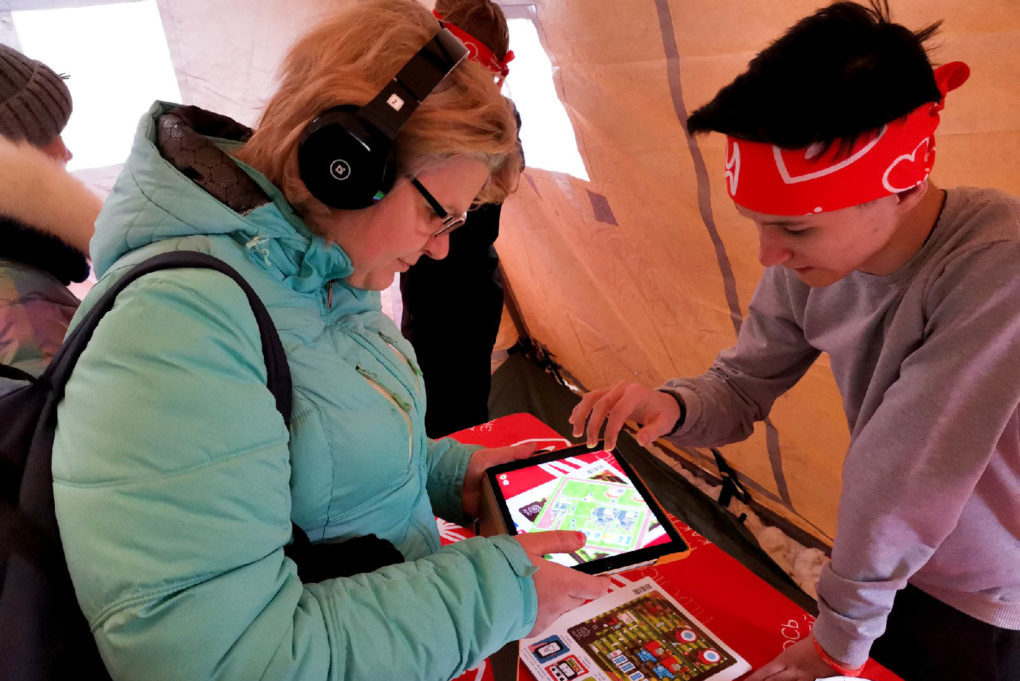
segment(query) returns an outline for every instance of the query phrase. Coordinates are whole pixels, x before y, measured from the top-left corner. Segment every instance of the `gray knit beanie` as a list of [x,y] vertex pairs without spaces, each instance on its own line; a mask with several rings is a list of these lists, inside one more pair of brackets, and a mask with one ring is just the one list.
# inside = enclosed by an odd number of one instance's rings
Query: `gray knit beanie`
[[61,133],[71,114],[72,102],[70,93],[62,78],[41,62],[29,58],[8,46],[0,44],[0,134],[14,141],[26,140],[35,147],[44,148]]

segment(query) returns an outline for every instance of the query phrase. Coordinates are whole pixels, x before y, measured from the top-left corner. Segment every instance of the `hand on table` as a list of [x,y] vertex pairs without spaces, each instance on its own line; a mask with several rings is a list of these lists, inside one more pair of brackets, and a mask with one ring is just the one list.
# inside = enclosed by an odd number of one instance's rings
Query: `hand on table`
[[745,681],[813,681],[818,678],[824,678],[841,675],[825,662],[814,648],[814,638],[810,636],[797,642],[778,655],[774,660],[754,671]]
[[543,555],[551,553],[569,553],[582,548],[587,541],[583,534],[571,531],[549,531],[514,536],[538,570],[533,576],[538,603],[538,611],[535,623],[528,637],[539,634],[563,614],[581,605],[588,600],[607,594],[611,584],[609,577],[589,575],[544,559]]
[[620,382],[614,387],[589,392],[572,411],[569,421],[573,426],[573,437],[580,437],[587,421],[587,444],[592,447],[597,442],[600,429],[605,421],[604,441],[607,450],[615,447],[620,430],[627,419],[632,418],[643,426],[635,435],[638,443],[644,446],[671,431],[680,415],[679,407],[674,397],[635,382]]
[[521,445],[493,448],[483,448],[475,451],[470,458],[463,481],[462,498],[462,509],[469,518],[478,518],[480,513],[482,487],[481,485],[486,469],[492,466],[530,457],[536,450],[536,443],[526,443]]

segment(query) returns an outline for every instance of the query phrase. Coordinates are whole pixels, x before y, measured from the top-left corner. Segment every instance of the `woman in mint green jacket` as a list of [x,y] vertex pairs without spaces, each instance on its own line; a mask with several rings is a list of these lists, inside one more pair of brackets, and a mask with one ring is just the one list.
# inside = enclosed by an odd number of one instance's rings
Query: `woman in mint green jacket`
[[[128,286],[99,326],[69,382],[58,416],[53,469],[57,516],[74,585],[105,662],[115,679],[451,679],[507,643],[542,628],[562,612],[604,592],[608,582],[542,560],[542,554],[579,548],[574,532],[471,539],[441,549],[434,514],[460,522],[477,513],[479,476],[487,465],[530,453],[519,448],[484,450],[425,437],[423,381],[410,346],[380,310],[378,291],[421,255],[443,258],[449,245],[441,212],[462,213],[475,202],[500,201],[516,181],[519,166],[514,119],[483,67],[462,61],[417,109],[396,138],[398,177],[384,198],[366,209],[332,210],[310,194],[299,176],[295,154],[301,131],[319,112],[343,103],[365,104],[439,28],[415,0],[369,0],[322,24],[292,49],[279,87],[254,134],[230,120],[198,109],[157,103],[142,120],[128,161],[99,219],[91,251],[100,282],[83,309],[132,265],[160,251],[195,250],[212,254],[236,268],[259,293],[279,331],[293,376],[294,408],[289,433],[268,389],[256,322],[241,290],[227,277],[205,269],[155,272]],[[374,534],[394,544],[405,561],[368,572],[304,585],[284,552],[294,520],[316,543]]]

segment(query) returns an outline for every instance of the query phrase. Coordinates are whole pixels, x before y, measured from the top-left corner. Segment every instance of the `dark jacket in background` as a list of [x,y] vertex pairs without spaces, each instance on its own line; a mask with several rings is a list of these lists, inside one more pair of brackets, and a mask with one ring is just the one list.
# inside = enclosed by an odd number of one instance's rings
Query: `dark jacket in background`
[[[90,272],[85,253],[101,203],[87,188],[41,151],[25,143],[15,144],[0,138],[0,361],[35,375],[41,373],[61,343],[79,301],[67,288],[67,283],[84,281]],[[0,393],[5,385],[0,381]]]

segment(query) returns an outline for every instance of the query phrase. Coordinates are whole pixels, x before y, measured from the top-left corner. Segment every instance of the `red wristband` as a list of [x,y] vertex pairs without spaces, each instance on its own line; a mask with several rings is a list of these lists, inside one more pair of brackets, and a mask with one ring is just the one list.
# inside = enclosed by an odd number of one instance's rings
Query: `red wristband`
[[824,650],[816,639],[812,639],[815,649],[821,658],[826,664],[839,673],[844,676],[851,677],[859,677],[864,668],[863,664],[856,668],[849,668],[833,658]]

